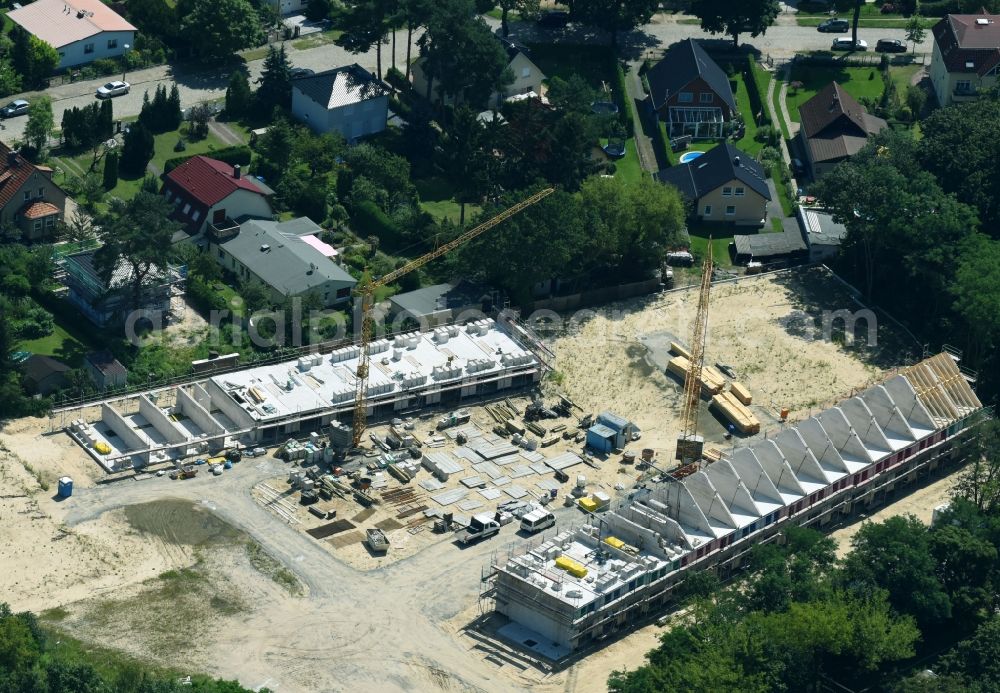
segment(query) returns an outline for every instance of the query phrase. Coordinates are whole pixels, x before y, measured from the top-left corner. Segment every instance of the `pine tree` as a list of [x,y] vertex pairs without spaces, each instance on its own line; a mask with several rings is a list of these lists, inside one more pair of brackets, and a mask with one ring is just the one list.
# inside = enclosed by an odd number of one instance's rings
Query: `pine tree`
[[117,185],[118,179],[118,154],[111,152],[105,156],[103,174],[103,186],[105,190],[111,190]]
[[225,104],[226,116],[231,119],[238,118],[247,114],[252,97],[249,82],[244,72],[237,70],[231,76],[229,84],[226,91],[226,100]]
[[121,171],[129,175],[138,176],[142,174],[153,155],[155,143],[153,135],[142,122],[135,122],[125,134],[120,163]]
[[256,103],[258,107],[269,113],[276,107],[288,110],[291,105],[291,67],[283,44],[278,50],[270,46],[264,65],[259,87],[255,96]]
[[101,103],[99,116],[98,133],[98,137],[102,140],[110,139],[114,133],[114,126],[113,107],[111,99],[104,99]]
[[182,111],[178,87],[175,82],[172,86],[166,105],[164,119],[167,126],[166,131],[170,131],[178,129],[182,121]]

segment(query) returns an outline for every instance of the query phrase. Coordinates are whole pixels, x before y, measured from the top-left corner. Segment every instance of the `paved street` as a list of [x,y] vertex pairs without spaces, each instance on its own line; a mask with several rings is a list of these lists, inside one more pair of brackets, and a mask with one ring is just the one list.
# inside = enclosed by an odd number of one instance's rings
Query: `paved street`
[[[116,117],[137,115],[141,107],[143,91],[153,92],[160,83],[168,87],[177,82],[183,107],[188,107],[203,101],[223,98],[230,74],[228,69],[201,71],[161,66],[127,73],[126,79],[133,85],[131,94],[114,99]],[[741,43],[753,46],[763,54],[778,58],[787,58],[799,51],[828,49],[833,37],[810,27],[797,27],[791,14],[779,16],[779,23],[771,27],[763,37],[741,39]],[[622,43],[633,60],[688,37],[711,38],[696,25],[678,23],[671,15],[657,15],[649,25],[624,37]],[[300,50],[294,48],[294,40],[285,44],[294,66],[321,70],[353,62],[374,71],[376,58],[374,49],[365,54],[353,54],[333,44]],[[607,41],[605,32],[576,26],[554,31],[540,29],[533,23],[512,23],[511,37],[524,42],[562,42],[578,43],[586,40]],[[63,109],[91,104],[97,87],[116,77],[109,77],[53,87],[46,92],[53,98],[55,123],[61,123]],[[879,38],[904,38],[903,29],[859,29],[859,35],[872,47]],[[22,137],[26,117],[5,121],[0,138],[8,141]],[[397,33],[397,66],[405,60],[406,31]],[[247,63],[253,80],[261,73],[263,59]],[[383,70],[391,65],[391,43],[383,46]],[[488,24],[495,29],[499,29],[499,21],[487,18]],[[929,38],[922,48],[929,49]],[[30,99],[33,93],[19,96]],[[724,43],[725,38],[713,37]],[[414,45],[413,56],[418,52]]]

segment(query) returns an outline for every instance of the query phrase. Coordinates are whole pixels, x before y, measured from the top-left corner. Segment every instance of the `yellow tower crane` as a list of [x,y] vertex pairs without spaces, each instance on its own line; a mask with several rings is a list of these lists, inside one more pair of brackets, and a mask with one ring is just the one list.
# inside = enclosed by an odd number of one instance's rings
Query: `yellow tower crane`
[[370,364],[370,346],[374,330],[372,314],[374,306],[374,296],[377,288],[390,285],[405,275],[444,255],[477,237],[553,193],[555,189],[549,188],[540,191],[432,251],[377,279],[365,278],[354,291],[361,301],[361,325],[359,362],[356,373],[356,389],[353,424],[353,447],[357,448],[366,428],[367,418],[366,390]]
[[677,440],[676,459],[681,461],[682,467],[675,472],[675,476],[682,477],[698,470],[704,446],[704,439],[696,433],[701,393],[702,372],[704,364],[710,292],[713,266],[712,241],[709,237],[706,257],[704,261],[692,339],[690,364],[684,380],[684,401],[681,425],[681,433]]

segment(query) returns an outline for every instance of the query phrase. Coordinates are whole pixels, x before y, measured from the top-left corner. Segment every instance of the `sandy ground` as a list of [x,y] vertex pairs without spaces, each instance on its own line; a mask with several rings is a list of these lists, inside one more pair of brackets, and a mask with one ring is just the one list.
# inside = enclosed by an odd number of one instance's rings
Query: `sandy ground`
[[866,521],[880,522],[892,516],[911,514],[926,524],[930,524],[934,508],[948,502],[961,475],[953,473],[916,490],[864,518],[860,518],[852,524],[836,530],[829,535],[837,542],[837,554],[841,559],[850,551],[852,538]]
[[[777,412],[786,407],[791,410],[790,421],[805,417],[879,379],[884,371],[831,340],[818,339],[813,321],[825,310],[857,309],[834,279],[822,274],[789,273],[745,278],[738,283],[714,285],[711,296],[706,364],[723,363],[734,367],[738,379],[754,394],[754,409],[765,428],[777,425]],[[612,305],[580,320],[565,334],[548,341],[556,356],[557,381],[549,389],[564,392],[585,409],[596,412],[609,408],[634,420],[643,431],[642,447],[672,451],[677,434],[683,386],[678,380],[663,373],[664,355],[652,352],[647,346],[667,343],[672,339],[688,344],[698,296],[690,289]],[[723,427],[703,413],[700,420],[710,439],[713,428],[721,434]],[[894,342],[884,336],[889,327],[879,324],[879,343]]]

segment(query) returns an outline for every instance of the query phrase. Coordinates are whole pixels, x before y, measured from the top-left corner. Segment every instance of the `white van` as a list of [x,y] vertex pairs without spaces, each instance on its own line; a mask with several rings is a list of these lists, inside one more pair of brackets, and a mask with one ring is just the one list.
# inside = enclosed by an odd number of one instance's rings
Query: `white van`
[[555,516],[549,511],[544,508],[535,508],[521,517],[520,529],[530,533],[534,533],[548,528],[554,526],[555,522]]

